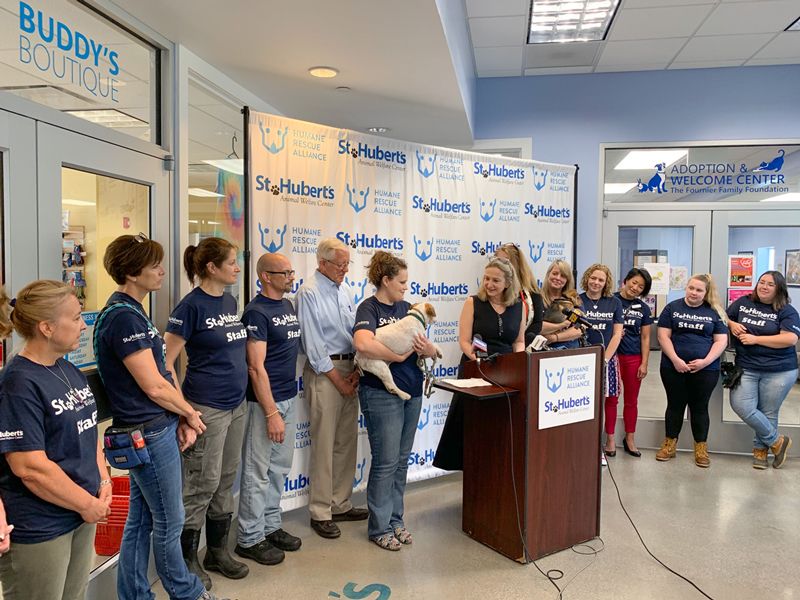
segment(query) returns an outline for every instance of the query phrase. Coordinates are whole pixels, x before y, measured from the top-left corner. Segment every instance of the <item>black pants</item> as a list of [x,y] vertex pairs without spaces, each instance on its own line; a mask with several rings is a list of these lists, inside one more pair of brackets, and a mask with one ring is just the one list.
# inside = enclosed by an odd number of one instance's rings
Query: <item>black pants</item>
[[661,379],[667,395],[667,407],[665,413],[665,421],[666,437],[677,438],[681,431],[684,412],[688,404],[692,431],[695,442],[703,442],[707,440],[710,422],[708,408],[710,397],[719,379],[719,370],[704,370],[692,373],[679,373],[671,366],[661,365],[660,370]]

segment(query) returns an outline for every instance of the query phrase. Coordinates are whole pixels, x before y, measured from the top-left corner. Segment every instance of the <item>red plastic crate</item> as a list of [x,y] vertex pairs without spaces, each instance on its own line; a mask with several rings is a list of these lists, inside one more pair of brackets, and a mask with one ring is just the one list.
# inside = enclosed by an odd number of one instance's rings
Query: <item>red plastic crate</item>
[[130,497],[130,481],[129,476],[115,476],[111,477],[112,485],[112,496],[121,496]]
[[97,526],[95,540],[95,553],[102,556],[110,556],[119,552],[124,529],[124,525],[98,523]]

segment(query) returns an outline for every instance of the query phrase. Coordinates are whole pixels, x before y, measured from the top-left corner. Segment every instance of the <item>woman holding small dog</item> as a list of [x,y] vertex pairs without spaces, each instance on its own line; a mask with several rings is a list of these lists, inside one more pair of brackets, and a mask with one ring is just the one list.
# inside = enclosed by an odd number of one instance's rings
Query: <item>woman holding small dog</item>
[[[458,372],[461,378],[464,362],[477,359],[474,342],[479,335],[486,344],[486,351],[489,355],[497,353],[501,354],[522,351],[524,347],[525,317],[519,297],[519,285],[510,262],[505,258],[493,257],[485,267],[482,282],[477,294],[468,298],[465,302],[459,320],[459,344],[463,353]],[[457,393],[452,400],[433,463],[435,467],[447,470],[461,470],[463,466],[463,405]]]
[[556,260],[549,265],[543,282],[542,293],[545,312],[541,332],[547,339],[550,349],[556,350],[563,349],[578,348],[582,334],[581,329],[572,325],[561,312],[563,308],[579,308],[582,304],[575,287],[575,281],[571,266],[566,261]]
[[403,498],[405,489],[409,455],[411,451],[422,405],[423,374],[416,364],[418,354],[429,358],[436,354],[436,347],[420,333],[415,338],[412,351],[402,355],[395,354],[374,337],[378,328],[403,319],[412,307],[403,297],[408,288],[407,265],[404,260],[384,251],[377,251],[369,262],[368,279],[377,289],[374,295],[361,303],[357,309],[354,328],[354,345],[356,350],[367,357],[391,362],[390,371],[397,386],[412,397],[404,402],[396,395],[389,393],[381,380],[366,371],[360,379],[358,392],[361,410],[364,416],[372,457],[367,489],[367,501],[369,509],[368,538],[385,550],[398,551],[405,544],[412,544],[412,538],[403,521]]

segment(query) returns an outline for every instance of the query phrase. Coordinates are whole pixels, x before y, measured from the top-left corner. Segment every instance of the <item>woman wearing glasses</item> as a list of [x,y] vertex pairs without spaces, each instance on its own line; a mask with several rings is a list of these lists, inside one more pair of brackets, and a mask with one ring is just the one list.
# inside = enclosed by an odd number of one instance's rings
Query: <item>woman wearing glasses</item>
[[169,597],[189,600],[214,598],[197,576],[188,570],[182,556],[180,538],[184,520],[180,450],[188,448],[205,429],[200,412],[186,402],[166,367],[165,345],[158,331],[147,316],[142,303],[149,294],[161,288],[165,273],[161,263],[165,254],[161,245],[140,234],[121,236],[112,241],[104,255],[104,267],[118,286],[95,322],[94,337],[98,370],[105,384],[113,418],[112,427],[142,432],[135,441],[143,446],[150,461],[130,468],[130,499],[129,512],[123,535],[117,573],[117,596],[122,600],[154,599],[147,573],[151,546],[151,537],[156,570]]
[[[464,362],[477,359],[476,351],[485,351],[490,355],[495,353],[504,354],[524,350],[525,318],[519,296],[520,287],[511,264],[506,258],[493,257],[485,267],[482,282],[476,295],[470,297],[464,302],[459,321],[459,344],[463,354],[459,368],[459,376],[461,376]],[[447,470],[461,470],[463,466],[463,406],[458,395],[454,395],[442,433],[433,464],[439,468]]]
[[248,380],[246,357],[247,331],[238,316],[237,300],[224,289],[236,283],[240,272],[235,245],[216,236],[202,240],[197,246],[187,246],[182,259],[189,282],[198,285],[182,299],[170,316],[165,335],[167,367],[174,381],[178,381],[174,363],[185,347],[188,361],[182,387],[183,394],[192,407],[202,412],[206,431],[195,444],[183,452],[183,501],[186,516],[181,541],[183,556],[189,569],[199,577],[207,589],[211,589],[211,579],[200,564],[197,555],[201,530],[205,521],[207,546],[203,566],[228,578],[239,579],[248,575],[249,567],[231,557],[227,543],[234,506],[233,487],[239,465],[246,418],[245,394]]

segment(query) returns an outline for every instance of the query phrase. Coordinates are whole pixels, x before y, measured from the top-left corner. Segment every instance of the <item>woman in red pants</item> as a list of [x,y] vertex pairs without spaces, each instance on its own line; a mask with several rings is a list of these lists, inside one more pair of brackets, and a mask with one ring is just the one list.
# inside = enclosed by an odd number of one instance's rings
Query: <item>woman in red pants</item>
[[[639,458],[641,454],[636,445],[634,438],[638,413],[638,396],[642,380],[646,377],[650,348],[650,326],[653,322],[652,315],[649,307],[643,300],[650,292],[652,281],[651,276],[646,270],[634,267],[627,274],[619,291],[615,294],[622,303],[624,320],[623,335],[617,354],[619,362],[624,398],[623,416],[625,431],[623,446],[626,453]],[[606,398],[606,426],[613,436],[617,413],[618,398],[614,397],[612,403]]]

